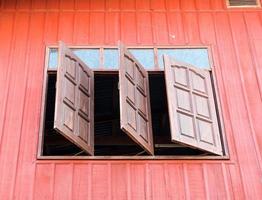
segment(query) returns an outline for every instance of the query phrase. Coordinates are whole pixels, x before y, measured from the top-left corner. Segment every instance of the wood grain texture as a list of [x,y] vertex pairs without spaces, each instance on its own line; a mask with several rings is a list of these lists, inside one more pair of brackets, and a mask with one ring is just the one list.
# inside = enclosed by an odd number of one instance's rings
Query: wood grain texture
[[[48,0],[1,0],[0,7],[0,88],[1,94],[0,111],[0,199],[116,199],[189,199],[195,197],[202,199],[262,199],[261,180],[261,164],[262,138],[261,134],[262,60],[262,15],[261,8],[250,8],[227,9],[225,0],[202,1],[198,0],[170,0],[148,1],[122,0],[92,1],[80,0],[70,1]],[[116,46],[118,39],[129,45],[206,45],[210,46],[222,109],[230,156],[230,160],[102,160],[36,160],[40,119],[45,50],[45,45],[57,45],[59,40],[63,40],[70,45],[107,44]]]

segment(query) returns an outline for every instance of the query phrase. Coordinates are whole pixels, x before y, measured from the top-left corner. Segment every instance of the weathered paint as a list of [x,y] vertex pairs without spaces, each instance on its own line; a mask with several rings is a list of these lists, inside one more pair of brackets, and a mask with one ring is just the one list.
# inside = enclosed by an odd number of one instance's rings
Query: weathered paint
[[[0,89],[1,93],[0,108],[0,199],[99,199],[246,199],[262,199],[262,178],[261,174],[262,162],[262,123],[262,14],[261,9],[226,9],[225,0],[142,0],[138,1],[132,0],[69,0],[65,1],[53,0],[2,0],[0,4]],[[45,49],[45,45],[56,44],[59,39],[70,45],[116,45],[118,39],[129,45],[210,45],[216,73],[230,155],[230,160],[197,160],[113,161],[107,160],[101,161],[71,160],[57,161],[36,159],[40,119],[41,98],[43,81]]]

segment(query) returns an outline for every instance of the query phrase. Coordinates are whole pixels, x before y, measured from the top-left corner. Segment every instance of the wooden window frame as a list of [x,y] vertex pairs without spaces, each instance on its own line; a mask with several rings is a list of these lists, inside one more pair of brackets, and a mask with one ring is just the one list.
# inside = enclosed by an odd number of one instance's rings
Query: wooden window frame
[[226,0],[226,7],[230,9],[235,9],[250,8],[257,9],[261,8],[261,0],[256,0],[256,5],[246,5],[232,6],[230,4],[230,0]]
[[[156,74],[163,73],[164,69],[159,68],[158,61],[158,55],[155,49],[207,49],[210,68],[212,74],[211,78],[213,86],[214,92],[214,97],[216,105],[220,131],[221,143],[223,150],[224,155],[220,156],[178,156],[174,155],[170,156],[156,156],[152,155],[144,156],[43,156],[44,134],[44,124],[46,105],[47,93],[48,75],[57,73],[57,69],[49,68],[49,61],[50,49],[54,48],[58,48],[58,45],[47,45],[45,50],[44,73],[44,78],[42,87],[41,110],[39,134],[37,149],[37,154],[36,156],[37,160],[230,160],[230,156],[228,146],[227,138],[225,134],[224,121],[223,115],[222,113],[218,87],[217,84],[217,80],[215,70],[213,70],[214,66],[213,64],[212,49],[212,45],[190,46],[163,46],[159,45],[155,46],[150,45],[146,46],[127,46],[128,49],[145,49],[154,48],[154,55],[155,65],[153,70],[146,70],[150,74]],[[68,45],[69,48],[76,49],[91,49],[95,48],[104,49],[117,49],[117,46],[99,46],[95,45],[91,46],[80,46]],[[100,67],[93,69],[95,74],[117,74],[119,69],[107,69]],[[99,63],[101,64],[102,59],[100,55],[100,59]]]

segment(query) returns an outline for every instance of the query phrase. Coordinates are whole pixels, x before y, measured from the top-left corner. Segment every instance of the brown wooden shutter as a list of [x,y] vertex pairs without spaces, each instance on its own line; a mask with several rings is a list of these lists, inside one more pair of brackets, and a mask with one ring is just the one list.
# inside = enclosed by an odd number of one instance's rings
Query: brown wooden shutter
[[74,55],[70,49],[66,47],[64,43],[60,42],[59,47],[59,58],[57,72],[56,94],[55,111],[55,116],[54,127],[58,132],[89,154],[92,155],[94,154],[94,107],[94,78],[93,71],[86,66],[78,57]]
[[168,56],[164,56],[165,76],[167,92],[171,131],[171,137],[173,142],[178,142],[203,150],[220,155],[222,155],[221,140],[219,131],[213,92],[212,87],[210,72],[206,70],[198,69],[188,64],[181,63],[175,60],[171,60]]
[[123,45],[120,45],[120,62],[119,77],[120,99],[120,107],[121,129],[129,136],[138,144],[145,149],[148,153],[152,154],[154,153],[152,132],[151,113],[150,104],[148,75],[144,68],[141,65]]

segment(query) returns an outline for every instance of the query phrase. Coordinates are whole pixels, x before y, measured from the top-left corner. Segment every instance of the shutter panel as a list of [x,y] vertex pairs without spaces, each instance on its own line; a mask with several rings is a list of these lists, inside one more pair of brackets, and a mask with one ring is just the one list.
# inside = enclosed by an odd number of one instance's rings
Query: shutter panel
[[165,76],[170,120],[171,132],[171,138],[173,142],[179,142],[186,145],[220,155],[223,155],[222,151],[220,134],[219,131],[213,92],[210,74],[210,71],[198,69],[188,64],[181,63],[174,60],[170,60],[169,56],[164,56]]
[[153,154],[154,150],[153,143],[152,128],[150,103],[148,74],[141,65],[123,45],[120,45],[120,62],[119,77],[120,99],[120,107],[121,129],[138,144],[148,152],[148,153]]
[[57,73],[56,94],[55,111],[55,115],[54,128],[62,135],[75,144],[90,155],[94,154],[94,107],[94,78],[93,71],[86,66],[78,57],[73,54],[71,50],[66,47],[64,43],[60,42],[59,47],[59,57]]

